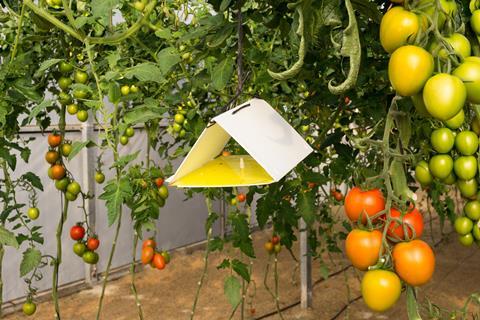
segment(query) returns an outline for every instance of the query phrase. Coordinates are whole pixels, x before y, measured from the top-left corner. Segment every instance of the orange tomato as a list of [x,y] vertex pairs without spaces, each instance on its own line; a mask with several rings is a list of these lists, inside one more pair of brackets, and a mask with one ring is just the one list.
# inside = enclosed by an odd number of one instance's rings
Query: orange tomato
[[52,133],[48,135],[48,143],[51,147],[55,147],[59,146],[62,140],[62,136],[55,133]]
[[50,164],[54,164],[59,158],[59,153],[56,151],[51,150],[47,152],[45,156],[45,160]]
[[149,247],[155,248],[156,247],[156,243],[154,239],[150,238],[145,240],[144,239],[142,246],[142,248]]
[[408,235],[410,239],[413,236],[412,227],[415,231],[416,238],[420,238],[423,233],[424,223],[422,215],[417,208],[409,209],[411,210],[402,216],[400,211],[394,208],[390,210],[391,217],[398,218],[402,220],[402,224],[396,221],[391,222],[387,234],[394,239],[398,239],[405,240],[404,225],[407,231],[408,229]]
[[241,193],[237,195],[237,198],[238,202],[244,202],[246,199],[246,195],[243,193]]
[[154,257],[153,255],[152,265],[156,268],[160,270],[164,269],[166,265],[166,262],[164,257],[159,253],[155,253]]
[[348,193],[345,198],[345,204],[344,206],[346,214],[351,221],[357,221],[362,215],[362,222],[365,223],[366,221],[366,214],[369,216],[373,216],[385,209],[385,200],[382,193],[379,189],[374,189],[366,191],[362,191],[359,187],[353,187]]
[[152,247],[148,246],[142,249],[141,256],[141,260],[143,265],[149,264],[152,260],[155,254],[154,250]]
[[353,266],[360,270],[367,270],[369,266],[375,265],[378,260],[382,242],[382,234],[379,230],[367,231],[359,229],[353,229],[348,235],[345,242],[345,249],[348,259],[352,262]]
[[65,175],[65,169],[62,165],[58,164],[56,164],[51,167],[51,175],[53,179],[58,180],[62,179]]
[[408,284],[414,286],[420,286],[425,284],[430,280],[433,275],[435,267],[435,256],[430,246],[424,241],[416,239],[412,241],[399,243],[393,248],[393,258],[395,270],[401,279]]

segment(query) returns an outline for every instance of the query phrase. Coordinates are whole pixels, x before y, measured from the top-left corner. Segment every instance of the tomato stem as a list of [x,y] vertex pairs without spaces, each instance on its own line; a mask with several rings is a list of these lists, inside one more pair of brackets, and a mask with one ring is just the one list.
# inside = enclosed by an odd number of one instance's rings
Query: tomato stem
[[134,235],[133,242],[132,257],[132,261],[130,266],[131,282],[131,289],[135,299],[136,305],[138,309],[138,313],[139,319],[143,320],[143,314],[141,302],[138,295],[135,283],[135,278],[136,272],[135,268],[136,264],[136,250],[138,242],[139,237],[137,232],[135,230]]

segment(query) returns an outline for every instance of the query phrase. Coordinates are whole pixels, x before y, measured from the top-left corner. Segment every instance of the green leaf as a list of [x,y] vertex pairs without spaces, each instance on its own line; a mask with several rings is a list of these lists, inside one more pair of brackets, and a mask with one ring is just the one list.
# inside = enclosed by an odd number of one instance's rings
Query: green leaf
[[112,164],[111,168],[118,167],[122,168],[126,166],[127,164],[136,159],[140,151],[137,151],[137,152],[120,157],[117,161]]
[[166,48],[161,50],[157,55],[158,61],[158,65],[160,69],[163,74],[167,74],[170,70],[170,69],[181,61],[181,58],[176,48],[172,47],[168,47]]
[[397,114],[395,117],[395,121],[398,131],[399,129],[399,134],[400,140],[404,149],[408,148],[409,143],[412,135],[411,122],[410,116],[408,114],[404,113],[402,114]]
[[315,198],[312,192],[300,192],[298,195],[298,210],[300,215],[304,220],[307,225],[310,226],[315,222]]
[[134,77],[141,81],[150,81],[160,83],[164,82],[165,80],[163,76],[162,71],[156,64],[149,62],[139,64],[131,68],[129,68],[125,74],[125,78],[130,79]]
[[220,5],[220,12],[224,12],[229,6],[231,2],[231,0],[222,0],[221,4]]
[[412,199],[413,193],[408,187],[405,171],[402,163],[399,159],[394,159],[391,163],[389,173],[390,173],[393,189],[395,194],[403,199],[407,200],[408,199]]
[[48,59],[50,60],[43,61],[40,65],[37,71],[35,72],[34,77],[39,77],[47,70],[51,67],[59,63],[63,59]]
[[51,106],[53,105],[53,101],[51,100],[43,100],[43,101],[33,108],[32,109],[28,117],[27,123],[29,123],[42,111],[46,108]]
[[27,99],[32,101],[39,102],[42,100],[42,96],[37,92],[37,88],[33,85],[32,86],[31,82],[26,79],[22,78],[21,78],[14,82],[12,87],[14,88]]
[[12,232],[6,229],[5,227],[1,226],[0,227],[0,244],[7,246],[10,246],[18,249],[19,245],[15,236]]
[[225,88],[231,77],[233,72],[233,64],[232,60],[228,57],[224,59],[224,60],[214,67],[213,71],[211,75],[212,84],[214,88],[215,89],[220,91],[221,90]]
[[248,266],[244,263],[236,259],[235,259],[231,262],[233,270],[245,280],[245,281],[250,282],[250,276],[248,268]]
[[20,276],[23,277],[25,276],[36,268],[40,264],[42,255],[40,251],[35,248],[28,248],[23,254],[23,258],[20,265]]
[[359,12],[364,16],[374,21],[378,24],[380,23],[382,18],[382,14],[380,10],[378,8],[377,4],[368,0],[352,0],[352,4],[355,10]]
[[225,279],[224,286],[224,293],[232,307],[236,306],[240,303],[241,299],[241,286],[240,282],[237,278],[233,276],[230,276]]
[[76,141],[72,143],[72,149],[68,157],[68,159],[69,161],[73,159],[84,147],[90,148],[91,147],[96,146],[96,145],[93,141],[89,140],[81,142],[80,141]]
[[119,85],[115,82],[111,82],[109,85],[108,92],[108,97],[110,102],[114,104],[117,104],[121,97],[121,93]]
[[231,35],[234,31],[237,25],[233,24],[229,24],[222,28],[221,30],[214,34],[208,37],[207,45],[211,48],[214,48],[219,46],[223,44]]
[[172,36],[171,33],[169,29],[160,29],[162,30],[157,30],[155,33],[156,36],[162,39],[169,40],[173,37]]
[[112,180],[106,185],[104,189],[104,193],[98,199],[105,200],[107,209],[108,225],[109,227],[116,221],[119,216],[121,207],[126,199],[131,195],[132,191],[130,182],[128,178],[125,177],[119,180],[121,181]]
[[108,17],[111,11],[120,4],[121,0],[93,0],[91,3],[92,13],[92,17],[95,18],[103,18]]
[[29,181],[32,185],[34,187],[42,191],[43,191],[43,186],[40,179],[37,175],[32,172],[27,172],[21,176],[21,179]]
[[9,149],[6,148],[2,146],[0,146],[0,158],[2,158],[8,163],[9,167],[13,170],[15,170],[17,161],[16,157],[10,153]]
[[139,123],[144,123],[152,120],[159,119],[163,118],[163,116],[168,110],[167,108],[159,107],[154,107],[146,105],[136,107],[125,114],[124,118],[124,122],[131,125]]
[[407,294],[407,311],[408,319],[411,320],[422,320],[422,319],[419,313],[418,306],[416,298],[415,288],[411,286],[407,285],[406,288]]

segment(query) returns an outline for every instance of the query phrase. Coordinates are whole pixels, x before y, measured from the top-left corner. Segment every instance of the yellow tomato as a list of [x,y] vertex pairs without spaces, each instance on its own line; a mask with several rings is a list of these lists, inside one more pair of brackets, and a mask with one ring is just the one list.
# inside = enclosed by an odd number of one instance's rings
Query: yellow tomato
[[372,311],[382,312],[391,308],[398,300],[401,294],[401,282],[398,276],[394,272],[383,270],[373,270],[365,273],[361,285],[361,289],[364,302]]
[[408,41],[414,40],[419,28],[420,23],[417,15],[411,12],[406,10],[403,7],[399,6],[391,8],[383,17],[380,26],[380,41],[382,46],[387,52],[391,53],[403,45],[407,44]]

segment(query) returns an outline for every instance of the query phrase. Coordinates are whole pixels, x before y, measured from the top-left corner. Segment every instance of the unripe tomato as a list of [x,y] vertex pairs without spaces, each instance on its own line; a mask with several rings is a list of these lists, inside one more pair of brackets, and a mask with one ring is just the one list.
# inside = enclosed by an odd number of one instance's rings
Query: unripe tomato
[[454,228],[457,233],[461,235],[465,235],[470,233],[472,231],[473,227],[473,222],[468,217],[462,216],[464,217],[457,217],[454,223]]
[[398,300],[401,294],[401,290],[402,286],[399,277],[393,272],[379,269],[377,270],[373,270],[366,272],[362,280],[361,286],[362,296],[365,303],[371,310],[378,312],[383,312],[393,307]]
[[399,6],[392,8],[385,13],[381,21],[380,28],[380,41],[382,46],[388,53],[392,53],[398,48],[404,45],[409,41],[413,41],[414,40],[419,29],[419,19],[417,15]]
[[59,65],[59,71],[62,73],[69,73],[73,71],[73,67],[70,63],[63,61],[61,61]]
[[135,85],[131,85],[130,88],[130,92],[133,93],[137,93],[139,92],[139,88]]
[[441,179],[441,182],[447,185],[453,185],[456,181],[456,177],[454,173],[450,173],[450,174],[447,178]]
[[59,86],[62,90],[67,91],[72,83],[72,79],[67,77],[60,77],[58,81],[58,84]]
[[388,67],[388,73],[391,84],[398,94],[404,96],[412,96],[420,92],[431,75],[432,75],[434,67],[434,61],[432,56],[424,49],[420,47],[409,45],[403,46],[394,51],[390,59]]
[[48,172],[48,177],[53,180],[54,179],[53,175],[53,171],[52,167],[49,167]]
[[73,92],[73,97],[76,99],[86,99],[88,96],[88,91],[81,89],[75,89]]
[[[443,27],[448,16],[452,17],[457,10],[457,6],[455,0],[439,0],[441,8],[438,11],[437,25],[440,30]],[[422,10],[429,18],[433,20],[435,16],[436,6],[436,2],[431,0],[420,0],[417,7],[422,8]],[[423,23],[423,28],[426,29],[430,23],[429,19],[425,16],[422,16]]]
[[64,157],[68,157],[70,154],[72,150],[72,145],[69,143],[65,143],[61,145],[61,152]]
[[440,154],[432,157],[429,162],[429,170],[433,176],[440,179],[444,179],[448,177],[452,171],[453,169],[453,161],[451,157],[448,155]]
[[479,145],[479,139],[475,132],[471,131],[463,131],[459,133],[458,133],[455,138],[455,146],[458,151],[463,155],[469,156],[474,154],[478,151]]
[[131,137],[133,137],[135,133],[134,129],[132,127],[128,127],[125,131],[125,135],[130,138]]
[[454,160],[454,171],[457,177],[461,178],[459,179],[467,180],[471,179],[475,177],[478,170],[477,159],[473,156],[461,156]]
[[175,122],[172,126],[174,132],[178,132],[177,133],[181,131],[182,130],[182,126],[180,124],[176,123]]
[[359,187],[353,187],[347,194],[345,198],[345,202],[344,206],[345,212],[349,219],[355,222],[361,217],[363,223],[367,221],[365,214],[371,217],[375,215],[381,211],[385,209],[385,200],[382,193],[379,189],[374,189],[366,191],[362,191]]
[[48,143],[50,146],[50,147],[54,148],[60,145],[62,139],[61,135],[59,135],[55,133],[52,133],[48,135]]
[[72,103],[72,97],[68,94],[64,92],[60,92],[58,95],[58,101],[63,105],[68,105]]
[[149,239],[144,240],[142,246],[142,248],[149,247],[151,247],[155,249],[156,245],[156,243],[154,239],[153,238],[149,238]]
[[33,315],[36,311],[36,304],[30,301],[28,301],[24,303],[22,307],[22,310],[25,315],[29,316]]
[[75,104],[69,104],[67,107],[67,112],[71,115],[75,115],[78,111],[78,106]]
[[432,146],[434,150],[440,153],[448,153],[453,147],[455,142],[455,138],[452,131],[450,129],[446,128],[440,128],[433,131],[430,137],[430,141]]
[[179,138],[181,138],[185,137],[186,133],[186,130],[182,129],[182,131],[181,129],[178,135]]
[[130,92],[130,86],[126,85],[122,86],[120,90],[121,90],[121,94],[124,96],[128,95]]
[[99,239],[95,236],[91,237],[89,237],[87,241],[87,248],[92,251],[96,251],[94,250],[98,249],[100,243]]
[[174,122],[181,125],[182,124],[184,123],[185,119],[184,115],[183,115],[179,113],[178,113],[176,114],[175,114],[174,118]]
[[122,135],[119,140],[122,145],[124,145],[128,144],[129,140],[129,138],[127,136],[123,135]]
[[401,279],[411,286],[420,286],[425,284],[430,280],[433,275],[435,267],[435,257],[433,251],[427,243],[421,240],[416,239],[408,242],[402,242],[395,245],[392,252],[395,270]]
[[65,175],[66,174],[65,169],[62,165],[58,164],[56,164],[52,166],[51,169],[53,179],[58,180],[62,179]]
[[164,258],[166,264],[169,264],[170,260],[171,262],[171,257],[168,251],[161,251],[160,253]]
[[38,208],[34,207],[30,207],[27,212],[27,216],[32,220],[36,220],[39,216],[40,213]]
[[235,197],[230,200],[230,204],[233,206],[236,206],[238,203],[237,198]]
[[66,199],[69,201],[75,201],[77,199],[78,195],[74,194],[71,193],[67,191],[65,194]]
[[480,219],[480,201],[476,200],[472,200],[467,202],[464,207],[464,211],[467,217],[475,221]]
[[478,135],[480,135],[480,122],[478,118],[476,117],[475,116],[471,123],[471,129]]
[[271,241],[267,241],[264,245],[265,250],[269,253],[271,253],[269,254],[273,253],[274,247],[273,243]]
[[77,118],[80,122],[84,122],[88,120],[88,112],[85,110],[79,110],[77,113]]
[[154,256],[155,255],[154,248],[148,246],[143,248],[142,249],[141,256],[141,260],[143,265],[147,265],[147,264],[151,263]]
[[82,257],[84,262],[92,265],[97,263],[99,259],[99,255],[95,252],[90,251],[86,251],[83,255]]
[[428,163],[426,161],[422,160],[417,165],[415,169],[415,177],[418,182],[423,186],[427,186],[430,185],[433,181],[433,177],[431,173],[430,172]]
[[480,227],[478,223],[476,223],[473,227],[472,233],[473,237],[477,240],[480,240]]
[[466,88],[462,81],[457,77],[444,73],[440,73],[432,77],[426,82],[423,93],[424,102],[427,110],[433,117],[443,121],[449,120],[460,112],[464,105],[466,100]]
[[85,83],[87,82],[88,78],[88,77],[87,73],[79,70],[77,70],[74,75],[74,79],[76,83],[86,84]]
[[[463,59],[471,55],[471,46],[469,41],[463,34],[457,33],[453,33],[450,37],[445,37],[445,41],[453,48],[455,54],[459,56]],[[444,47],[439,46],[438,41],[431,44],[430,50],[433,54],[442,58],[447,59],[449,55],[448,51]]]
[[87,246],[82,242],[76,242],[73,246],[73,251],[77,256],[82,257],[83,257],[83,255],[86,251],[87,250]]
[[165,258],[159,253],[155,253],[153,258],[152,263],[154,267],[160,270],[164,269],[166,265]]
[[461,79],[466,87],[467,93],[467,100],[473,103],[478,104],[480,103],[480,62],[476,62],[468,60],[466,60],[456,68],[452,73],[455,76]]
[[85,230],[81,223],[80,223],[71,227],[70,231],[70,235],[72,239],[78,241],[78,240],[82,240],[85,235]]
[[167,199],[169,195],[169,191],[167,187],[164,185],[162,185],[158,190],[160,197],[164,199],[165,200]]
[[56,181],[55,184],[56,189],[60,190],[61,191],[65,191],[67,187],[70,182],[68,178],[65,177],[61,179]]
[[81,188],[78,182],[74,181],[73,181],[67,185],[67,191],[75,195],[78,195],[80,193],[81,189]]
[[59,158],[59,155],[57,151],[49,150],[45,155],[45,160],[50,164],[55,164]]
[[406,240],[404,229],[406,229],[408,233],[408,237],[410,240],[413,236],[412,228],[415,231],[415,238],[419,238],[422,236],[424,228],[424,223],[422,215],[417,208],[414,208],[410,211],[404,214],[403,217],[400,211],[394,208],[392,208],[390,212],[391,217],[401,219],[402,223],[395,221],[391,222],[388,229],[387,234],[394,239],[399,240]]
[[480,35],[480,9],[479,11],[478,9],[473,12],[471,17],[470,20],[470,24],[473,31],[478,35]]
[[382,242],[382,234],[379,230],[367,231],[359,229],[353,229],[348,235],[345,242],[345,251],[348,258],[352,263],[353,266],[360,270],[364,271],[368,269],[368,267],[375,265],[378,260]]
[[246,200],[246,195],[243,193],[239,193],[237,196],[238,203],[239,202],[245,202]]
[[276,243],[278,244],[274,244],[273,249],[274,253],[276,254],[280,253],[282,248],[280,243]]
[[477,179],[463,180],[459,180],[461,179],[457,180],[457,186],[459,189],[463,197],[470,198],[476,196],[478,189],[478,184],[476,180]]
[[95,180],[98,184],[102,184],[105,180],[105,175],[101,172],[96,172],[95,175]]
[[463,125],[465,118],[465,114],[463,109],[461,109],[459,113],[450,119],[444,122],[447,127],[454,130],[459,128]]
[[459,235],[458,237],[459,241],[463,246],[467,246],[467,247],[472,245],[474,241],[474,238],[472,234],[470,233],[463,235]]
[[426,108],[423,100],[423,96],[421,92],[412,96],[411,95],[412,102],[418,114],[424,117],[431,117]]

